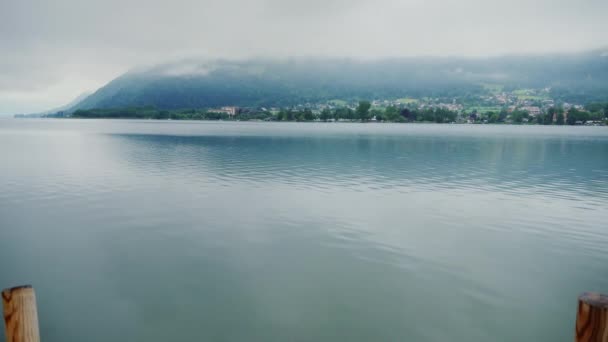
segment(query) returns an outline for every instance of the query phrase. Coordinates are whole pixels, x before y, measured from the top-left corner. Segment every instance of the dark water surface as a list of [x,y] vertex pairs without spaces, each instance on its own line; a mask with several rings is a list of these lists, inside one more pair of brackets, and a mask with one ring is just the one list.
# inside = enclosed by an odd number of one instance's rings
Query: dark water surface
[[608,292],[608,127],[475,126],[435,125],[228,123],[89,120],[0,120],[0,288],[30,282],[37,289],[42,341],[106,341],[572,341],[577,295],[584,291]]

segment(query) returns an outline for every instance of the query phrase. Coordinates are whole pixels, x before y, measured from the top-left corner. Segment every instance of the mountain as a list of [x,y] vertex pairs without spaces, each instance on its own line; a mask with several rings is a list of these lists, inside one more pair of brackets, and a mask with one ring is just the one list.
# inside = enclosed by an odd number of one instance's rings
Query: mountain
[[247,106],[282,106],[339,99],[349,100],[362,99],[417,97],[437,97],[450,98],[477,95],[487,92],[487,85],[499,85],[509,89],[550,87],[552,95],[557,100],[579,103],[608,100],[608,58],[602,50],[587,53],[537,56],[517,56],[486,58],[409,58],[369,60],[307,58],[275,59],[256,59],[240,61],[226,60],[186,60],[133,70],[115,79],[69,109],[84,109],[153,106],[160,109],[199,108],[228,105]]

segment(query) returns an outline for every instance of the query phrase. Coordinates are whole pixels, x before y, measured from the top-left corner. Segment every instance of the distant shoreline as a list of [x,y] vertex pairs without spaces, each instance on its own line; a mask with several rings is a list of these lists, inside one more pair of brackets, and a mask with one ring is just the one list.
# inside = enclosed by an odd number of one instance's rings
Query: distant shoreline
[[450,122],[440,123],[429,121],[399,122],[385,121],[343,121],[288,121],[266,120],[224,120],[220,119],[216,120],[206,119],[162,119],[140,118],[121,117],[105,118],[106,117],[96,118],[66,117],[65,118],[45,117],[32,117],[18,118],[10,117],[0,117],[0,119],[27,120],[33,120],[37,119],[48,120],[81,120],[85,121],[90,120],[108,120],[125,121],[129,120],[136,121],[167,122],[188,122],[195,123],[199,122],[226,123],[253,123],[300,124],[369,124],[373,125],[378,124],[423,125],[443,125],[486,126],[525,126],[568,127],[608,127],[607,123],[595,124],[585,124],[573,125],[565,124],[559,125],[557,124],[545,125],[534,123],[484,123]]
[[275,108],[226,106],[218,108],[161,109],[150,106],[144,107],[97,108],[89,109],[80,109],[73,112],[62,112],[46,115],[16,115],[17,118],[39,117],[62,118],[101,119],[181,120],[206,121],[255,121],[304,122],[363,122],[426,123],[461,124],[503,124],[526,125],[582,125],[593,126],[608,125],[608,103],[589,105],[585,107],[577,105],[557,106],[542,108],[531,106],[525,107],[504,107],[499,109],[483,111],[473,110],[469,112],[449,105],[442,104],[434,106],[426,105],[408,106],[389,104],[384,106],[371,101],[359,101],[357,105],[337,106],[322,104],[310,107],[289,107]]

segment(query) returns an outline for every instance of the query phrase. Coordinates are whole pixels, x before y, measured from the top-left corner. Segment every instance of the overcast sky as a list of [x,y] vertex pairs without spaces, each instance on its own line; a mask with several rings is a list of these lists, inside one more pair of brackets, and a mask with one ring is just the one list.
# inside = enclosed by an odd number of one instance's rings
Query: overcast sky
[[216,0],[0,0],[0,114],[27,113],[50,109],[64,104],[86,91],[92,91],[133,67],[190,56],[241,58],[252,56],[332,56],[366,58],[431,55],[486,56],[494,55],[578,51],[608,46],[608,0]]

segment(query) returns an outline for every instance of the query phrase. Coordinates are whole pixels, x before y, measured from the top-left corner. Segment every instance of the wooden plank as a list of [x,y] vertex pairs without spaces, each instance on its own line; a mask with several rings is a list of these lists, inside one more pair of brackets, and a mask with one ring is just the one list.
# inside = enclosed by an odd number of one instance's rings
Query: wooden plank
[[577,317],[576,324],[576,329],[575,342],[608,342],[608,296],[597,293],[587,292],[579,296]]
[[36,299],[34,290],[31,286],[27,285],[2,290],[3,313],[5,324],[6,342],[40,342]]

